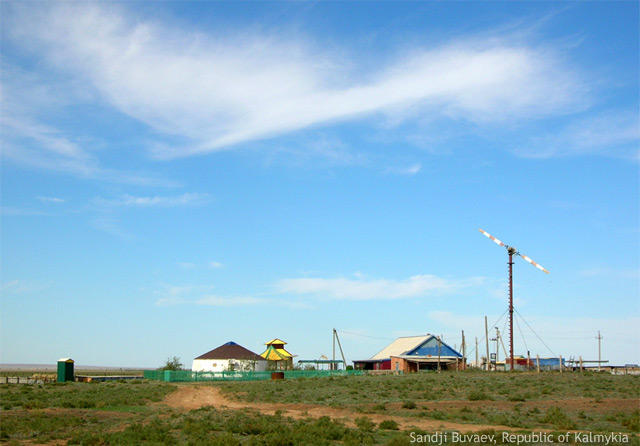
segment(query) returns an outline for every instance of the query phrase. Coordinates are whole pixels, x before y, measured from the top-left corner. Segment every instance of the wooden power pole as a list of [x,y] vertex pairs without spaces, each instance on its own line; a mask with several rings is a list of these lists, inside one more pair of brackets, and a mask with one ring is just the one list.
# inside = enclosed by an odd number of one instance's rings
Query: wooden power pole
[[437,371],[440,372],[441,368],[440,360],[441,356],[441,337],[438,337],[438,358],[437,367]]
[[602,336],[600,335],[600,331],[598,331],[598,335],[596,338],[598,341],[598,372],[602,371],[601,370],[601,344]]
[[462,366],[463,370],[466,369],[466,343],[464,334],[464,330],[462,330],[462,348],[463,360],[463,364]]
[[343,368],[345,371],[347,367],[346,360],[344,354],[336,329],[334,327],[333,331],[334,337],[334,361],[335,359],[335,343],[337,340],[338,345],[341,355],[343,363]]
[[487,316],[485,316],[485,333],[486,353],[486,370],[489,371],[490,369],[490,365],[489,346],[488,329]]
[[478,340],[476,336],[475,339],[475,366],[478,367],[479,367],[478,358]]

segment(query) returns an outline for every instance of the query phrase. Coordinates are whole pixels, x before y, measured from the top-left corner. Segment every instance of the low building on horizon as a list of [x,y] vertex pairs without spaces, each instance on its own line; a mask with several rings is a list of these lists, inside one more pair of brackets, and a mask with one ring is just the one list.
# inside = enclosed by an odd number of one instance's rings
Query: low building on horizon
[[270,370],[293,370],[293,355],[284,348],[285,342],[278,338],[276,338],[264,344],[268,347],[260,356],[267,360],[267,368]]
[[434,335],[426,334],[427,335],[400,337],[369,359],[359,360],[354,360],[354,368],[361,370],[389,370],[407,373],[423,370],[436,370],[438,366],[442,369],[453,369],[463,366],[464,359],[460,353]]
[[197,372],[212,372],[235,371],[265,371],[267,366],[267,362],[264,358],[234,342],[230,341],[198,357],[193,360],[192,371]]

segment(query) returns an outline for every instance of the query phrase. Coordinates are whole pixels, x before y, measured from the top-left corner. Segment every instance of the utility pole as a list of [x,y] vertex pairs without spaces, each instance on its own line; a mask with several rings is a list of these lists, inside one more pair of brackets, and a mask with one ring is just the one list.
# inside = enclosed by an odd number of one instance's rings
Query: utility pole
[[476,335],[475,340],[475,366],[478,367],[479,367],[478,358],[478,340]]
[[334,335],[334,350],[335,348],[335,342],[337,339],[338,346],[340,350],[341,355],[343,362],[343,369],[346,371],[347,366],[346,361],[342,347],[339,339],[338,334],[335,328],[333,329]]
[[331,370],[335,370],[336,369],[335,364],[335,328],[333,328],[332,334],[333,350],[331,368]]
[[504,354],[505,354],[505,367],[506,369],[506,364],[507,352],[504,345],[503,338],[500,332],[498,332],[499,337],[501,346],[502,346]]
[[497,368],[497,364],[499,360],[499,349],[500,333],[498,327],[495,327],[496,333],[496,339],[495,337],[496,345],[496,370]]
[[440,372],[441,370],[440,360],[441,356],[441,337],[438,337],[438,354],[437,371]]
[[462,330],[462,346],[463,362],[463,366],[462,364],[463,370],[466,369],[466,345],[464,333],[464,330]]
[[602,371],[601,370],[601,340],[603,339],[601,335],[600,336],[600,331],[598,331],[598,335],[596,338],[598,341],[598,372]]
[[490,364],[489,347],[488,328],[487,321],[487,317],[485,314],[485,333],[486,353],[486,362],[487,360],[486,366],[486,370],[489,371],[490,369]]

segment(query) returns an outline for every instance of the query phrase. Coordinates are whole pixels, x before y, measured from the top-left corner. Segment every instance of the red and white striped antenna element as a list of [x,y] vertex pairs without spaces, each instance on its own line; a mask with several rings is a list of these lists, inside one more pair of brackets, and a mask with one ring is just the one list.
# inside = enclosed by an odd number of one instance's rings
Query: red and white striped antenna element
[[548,274],[550,272],[527,256],[521,253],[514,247],[507,245],[498,239],[481,229],[479,229],[480,232],[500,246],[506,248],[509,256],[509,263],[508,261],[509,269],[509,336],[510,356],[509,360],[510,366],[510,370],[514,370],[513,336],[513,281],[512,276],[513,256],[517,255],[540,270]]

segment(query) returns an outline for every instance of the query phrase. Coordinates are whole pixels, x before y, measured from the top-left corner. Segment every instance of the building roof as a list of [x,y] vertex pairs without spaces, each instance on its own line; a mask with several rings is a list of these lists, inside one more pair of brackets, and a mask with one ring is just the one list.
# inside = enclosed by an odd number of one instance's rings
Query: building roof
[[280,344],[287,344],[287,343],[277,338],[274,339],[266,343],[265,344],[265,345]]
[[264,360],[264,358],[245,348],[233,342],[228,342],[194,359],[228,359],[251,360]]
[[371,359],[387,359],[393,356],[399,356],[404,354],[428,340],[431,335],[427,334],[428,335],[419,336],[399,337],[394,341],[372,357]]
[[403,356],[423,357],[440,356],[441,358],[450,357],[457,357],[462,358],[461,354],[442,341],[438,342],[437,338],[432,335],[428,334],[423,336],[418,336],[402,337],[398,338],[370,359],[375,360],[381,360],[390,358],[392,356],[405,357]]
[[267,360],[278,361],[287,360],[292,359],[293,355],[283,348],[277,348],[272,345],[268,345],[267,349],[260,356]]
[[[420,356],[408,355],[396,356],[394,355],[395,358],[400,358],[409,361],[413,362],[426,363],[434,363],[438,362],[438,357],[429,355],[427,356]],[[440,356],[440,362],[450,362],[456,360],[451,356]]]

